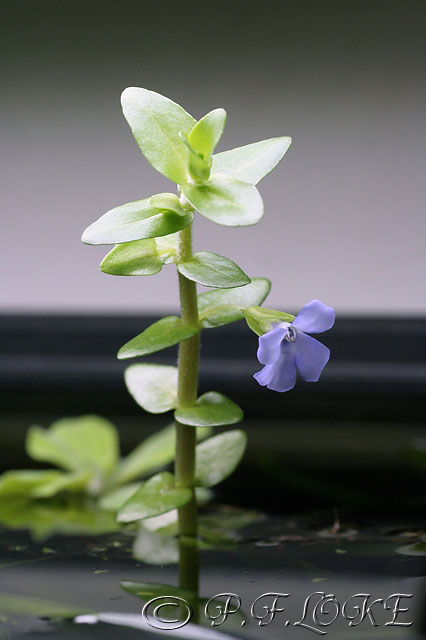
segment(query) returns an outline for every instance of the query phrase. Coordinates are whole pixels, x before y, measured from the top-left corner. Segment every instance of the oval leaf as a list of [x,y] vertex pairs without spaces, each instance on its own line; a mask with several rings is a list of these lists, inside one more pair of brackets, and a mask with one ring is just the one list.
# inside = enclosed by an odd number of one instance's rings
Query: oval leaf
[[246,434],[240,430],[232,430],[215,436],[196,446],[196,485],[200,487],[210,487],[219,483],[232,473],[239,463],[244,453],[247,442]]
[[213,156],[212,171],[215,173],[222,173],[251,184],[255,185],[278,164],[290,146],[292,141],[290,137],[277,137],[250,144],[220,153]]
[[124,90],[121,97],[121,102],[124,115],[142,152],[153,167],[175,183],[181,184],[187,181],[186,158],[186,148],[179,135],[180,130],[188,135],[196,123],[195,119],[176,103],[158,93],[141,88],[130,87]]
[[[95,245],[100,244],[119,244],[131,241],[162,236],[174,233],[186,227],[193,219],[193,213],[182,208],[176,195],[172,194],[158,194],[146,199],[128,203],[117,207],[107,212],[85,230],[82,236],[82,241],[87,244]],[[169,196],[166,200],[165,196]]]
[[236,404],[225,396],[217,392],[208,392],[199,397],[194,406],[190,407],[177,409],[174,414],[176,420],[183,424],[196,427],[219,426],[233,424],[241,421],[243,417],[243,412]]
[[162,472],[152,477],[137,490],[125,503],[119,511],[117,517],[118,522],[131,522],[142,519],[159,515],[179,507],[185,504],[191,500],[192,494],[191,490],[186,488],[176,488],[173,474],[166,472]]
[[177,344],[183,340],[189,338],[199,332],[198,327],[189,326],[183,323],[182,318],[175,316],[168,316],[154,323],[144,331],[121,347],[117,355],[118,359],[127,359],[147,355]]
[[167,411],[176,407],[177,389],[177,367],[153,364],[134,364],[127,368],[124,375],[127,389],[139,406],[151,413],[162,413]]
[[261,305],[267,296],[271,288],[271,284],[269,280],[262,278],[253,278],[251,283],[245,286],[230,290],[217,290],[206,292],[198,296],[198,306],[200,322],[200,326],[204,328],[210,328],[227,324],[244,318],[242,309],[255,305]]
[[215,173],[208,181],[201,184],[190,184],[181,186],[183,193],[192,206],[203,215],[216,223],[227,226],[246,226],[255,224],[260,220],[263,214],[263,203],[260,195],[255,186],[222,174]]
[[162,263],[163,264],[167,264],[174,263],[176,260],[178,233],[174,233],[172,234],[156,238],[155,242],[158,254]]
[[119,452],[117,431],[112,423],[98,416],[89,415],[75,418],[65,418],[57,421],[47,430],[37,426],[31,427],[28,432],[26,442],[26,452],[35,460],[52,463],[71,471],[76,471],[88,469],[100,469],[105,472],[109,473],[113,471],[117,464]]
[[210,156],[222,136],[226,121],[226,110],[219,108],[210,112],[197,122],[189,135],[189,141],[193,148],[206,159]]
[[231,288],[240,287],[250,283],[250,279],[245,274],[236,263],[224,257],[212,252],[198,252],[190,261],[179,263],[177,266],[178,270],[187,278],[205,286],[224,288]]
[[[173,423],[150,436],[144,440],[127,456],[120,462],[116,472],[111,480],[111,484],[115,485],[126,483],[139,477],[148,472],[172,462],[175,456],[175,447],[176,435],[175,423]],[[202,440],[210,434],[210,430],[204,428],[202,429],[197,429],[197,440]]]
[[210,175],[210,167],[200,154],[193,148],[189,141],[187,136],[181,132],[180,135],[183,141],[187,148],[187,155],[188,169],[190,176],[196,180],[207,180]]
[[100,268],[103,272],[111,275],[124,276],[143,276],[157,274],[162,268],[162,262],[158,254],[155,240],[151,239],[144,239],[125,243],[118,245],[107,254],[100,264]]

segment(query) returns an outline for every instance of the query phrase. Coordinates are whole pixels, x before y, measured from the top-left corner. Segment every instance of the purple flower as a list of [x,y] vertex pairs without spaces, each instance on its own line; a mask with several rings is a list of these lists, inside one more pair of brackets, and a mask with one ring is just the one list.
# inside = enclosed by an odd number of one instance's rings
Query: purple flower
[[329,359],[331,350],[306,333],[318,333],[328,330],[333,326],[335,319],[335,311],[318,300],[312,300],[303,307],[292,323],[282,322],[274,326],[270,331],[259,337],[259,344],[257,355],[259,362],[264,365],[263,369],[253,375],[259,384],[275,391],[284,392],[294,388],[296,380],[296,370],[306,382],[316,382]]

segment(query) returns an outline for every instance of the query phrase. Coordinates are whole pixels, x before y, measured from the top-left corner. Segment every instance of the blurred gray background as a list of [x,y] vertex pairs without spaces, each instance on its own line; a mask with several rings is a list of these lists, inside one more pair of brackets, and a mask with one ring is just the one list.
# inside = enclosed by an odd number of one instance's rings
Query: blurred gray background
[[160,190],[173,190],[173,185],[156,173],[142,156],[121,113],[119,95],[126,86],[142,86],[164,94],[181,104],[197,118],[219,105],[228,111],[228,123],[218,151],[278,135],[291,135],[294,143],[278,168],[259,185],[265,204],[265,216],[259,226],[233,229],[218,226],[199,216],[195,226],[196,249],[215,251],[235,260],[249,275],[271,277],[274,286],[267,305],[296,312],[305,302],[317,297],[344,314],[425,314],[424,269],[426,180],[424,173],[425,3],[415,0],[302,0],[297,2],[237,0],[208,2],[61,0],[3,0],[0,31],[2,80],[1,117],[1,215],[3,220],[1,310],[31,312],[154,312],[178,309],[176,277],[172,266],[153,278],[121,278],[103,275],[97,267],[107,248],[84,246],[79,239],[84,228],[111,207],[148,196]]

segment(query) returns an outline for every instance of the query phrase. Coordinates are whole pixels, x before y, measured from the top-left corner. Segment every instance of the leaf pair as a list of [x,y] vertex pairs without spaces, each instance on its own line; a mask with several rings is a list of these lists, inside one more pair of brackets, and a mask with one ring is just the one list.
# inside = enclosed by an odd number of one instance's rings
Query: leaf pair
[[[130,522],[145,518],[151,518],[173,510],[186,504],[192,498],[192,491],[187,488],[176,487],[173,473],[163,472],[152,477],[139,488],[123,505],[119,511],[118,516],[118,522]],[[219,483],[232,473],[242,458],[246,445],[246,434],[239,430],[233,430],[210,438],[196,447],[195,487],[210,487]]]
[[177,421],[190,426],[201,427],[219,426],[233,424],[240,421],[243,416],[241,409],[233,402],[220,393],[214,392],[208,392],[199,397],[193,406],[186,408],[177,408],[177,368],[172,366],[152,364],[136,364],[128,367],[125,372],[125,380],[127,389],[139,406],[151,413],[163,413],[175,408],[174,416]]
[[110,210],[89,226],[81,236],[84,243],[95,245],[102,244],[117,244],[169,235],[181,230],[190,224],[193,219],[193,213],[182,207],[178,197],[174,194],[168,193],[161,193],[145,199],[125,204]]
[[[180,187],[186,199],[192,207],[214,222],[228,226],[254,225],[263,216],[263,203],[255,185],[277,165],[291,144],[290,137],[273,138],[220,153],[212,156],[212,152],[219,141],[225,125],[226,113],[223,109],[214,109],[198,122],[180,106],[169,99],[155,92],[140,88],[127,88],[122,95],[123,113],[142,152],[153,167]],[[180,230],[192,222],[192,211],[182,211],[178,198],[172,194],[159,194],[146,199],[126,204],[111,210],[87,228],[82,237],[83,242],[90,244],[116,244],[163,236]]]
[[[227,291],[216,290],[199,295],[198,301],[200,320],[200,327],[192,326],[184,323],[179,316],[167,316],[154,323],[141,333],[121,347],[117,355],[118,359],[127,359],[149,355],[158,351],[172,346],[195,335],[200,329],[223,325],[239,320],[248,315],[247,307],[251,309],[262,309],[258,307],[253,307],[253,303],[261,304],[266,297],[270,289],[270,282],[265,279],[253,279],[250,284],[232,291]],[[173,372],[171,382],[174,386],[176,374]],[[149,371],[155,376],[155,370]],[[144,381],[141,377],[140,384]],[[148,402],[147,397],[144,403]]]

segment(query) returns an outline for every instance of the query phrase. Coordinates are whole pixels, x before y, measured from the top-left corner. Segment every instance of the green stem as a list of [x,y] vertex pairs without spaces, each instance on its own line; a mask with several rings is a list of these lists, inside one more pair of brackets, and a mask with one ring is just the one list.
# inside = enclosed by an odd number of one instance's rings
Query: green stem
[[[195,472],[195,458],[196,428],[176,422],[176,447],[175,470],[176,486],[192,489],[192,497],[190,501],[178,510],[180,536],[193,538],[194,545],[197,534],[197,511],[194,486]],[[178,388],[177,407],[182,408],[192,406],[195,402],[197,397],[198,375],[198,366],[200,342],[200,333],[181,342],[179,347],[178,368]],[[198,314],[196,284],[178,272],[181,312],[182,320],[191,325],[198,325]],[[179,232],[177,262],[188,261],[192,256],[192,240],[191,225]],[[194,577],[199,571],[180,570],[180,583],[182,587],[195,589]]]

